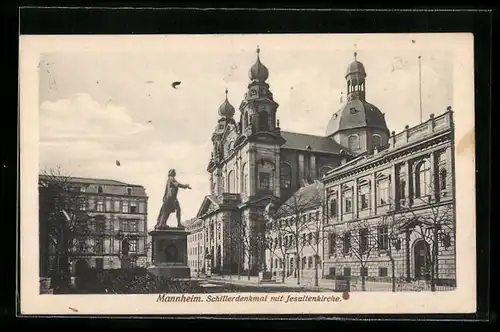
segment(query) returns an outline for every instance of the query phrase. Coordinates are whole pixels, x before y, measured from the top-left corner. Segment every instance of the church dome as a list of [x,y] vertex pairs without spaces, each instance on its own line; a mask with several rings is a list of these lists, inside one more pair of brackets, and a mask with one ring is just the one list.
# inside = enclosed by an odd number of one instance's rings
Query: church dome
[[365,127],[381,129],[388,131],[384,114],[374,105],[359,99],[354,99],[346,104],[343,108],[333,114],[327,126],[325,136],[330,136],[340,131],[358,128],[367,128]]
[[269,72],[266,66],[261,63],[259,55],[261,49],[257,48],[257,60],[255,64],[250,68],[249,74],[249,78],[253,81],[261,82],[265,82],[269,76]]
[[366,78],[366,71],[364,66],[361,62],[356,59],[357,54],[355,53],[354,52],[354,57],[355,57],[354,61],[349,65],[346,71],[345,77],[352,75],[358,76],[364,78]]
[[226,98],[224,102],[220,105],[218,112],[221,117],[227,118],[231,118],[233,117],[235,113],[235,109],[234,108],[229,102],[227,98],[227,94],[228,92],[226,88]]

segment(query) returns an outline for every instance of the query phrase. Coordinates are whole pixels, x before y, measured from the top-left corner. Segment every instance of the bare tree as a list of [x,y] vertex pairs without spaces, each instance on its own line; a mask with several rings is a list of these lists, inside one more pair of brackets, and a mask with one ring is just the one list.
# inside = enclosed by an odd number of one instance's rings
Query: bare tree
[[400,229],[401,225],[400,221],[401,219],[396,217],[395,213],[388,213],[382,217],[377,225],[376,229],[371,228],[370,234],[373,241],[377,243],[378,249],[385,251],[390,262],[391,268],[391,274],[392,292],[396,291],[395,261],[394,256],[394,250],[399,251],[402,245],[400,237],[401,230]]
[[[319,215],[322,215],[318,212],[321,207],[323,202],[323,191],[321,183],[315,182],[300,189],[280,206],[274,214],[272,219],[281,220],[280,233],[283,237],[284,247],[293,247],[295,256],[296,268],[297,285],[300,285],[300,265],[302,257],[303,249],[311,243],[307,238],[308,234],[311,234],[311,230],[316,225],[321,222],[322,218],[315,216],[317,211]],[[318,252],[316,252],[316,265],[318,261]],[[313,233],[316,234],[316,228]]]
[[425,250],[426,257],[425,262],[425,276],[430,280],[431,291],[436,291],[436,282],[439,264],[439,243],[442,242],[445,248],[451,247],[455,242],[455,233],[454,203],[450,200],[444,200],[440,197],[433,198],[428,196],[424,197],[414,198],[413,201],[406,206],[401,208],[401,220],[406,223],[407,227],[414,227],[414,230],[429,248],[429,250]]
[[290,247],[286,245],[284,240],[285,233],[281,225],[281,220],[275,220],[271,219],[267,224],[267,232],[266,230],[267,238],[268,248],[272,262],[275,256],[280,256],[280,265],[283,269],[281,277],[283,284],[285,281],[285,276],[286,266],[287,259],[286,258],[289,252]]
[[[85,208],[86,200],[80,191],[80,188],[74,186],[73,180],[69,175],[64,175],[61,168],[59,167],[53,169],[47,169],[42,171],[39,177],[39,213],[40,235],[40,249],[44,254],[48,254],[47,248],[53,247],[55,251],[56,265],[54,278],[57,284],[63,287],[69,285],[69,256],[75,252],[88,250],[90,244],[88,239],[92,232],[90,221],[91,217],[86,213]],[[44,259],[41,254],[39,259]]]
[[393,202],[396,209],[392,218],[399,219],[400,226],[409,229],[413,229],[424,242],[426,246],[425,254],[424,275],[430,281],[431,291],[436,291],[436,282],[439,265],[439,245],[441,242],[445,249],[454,246],[456,233],[455,230],[455,213],[454,180],[453,175],[444,164],[439,165],[433,169],[425,161],[421,161],[417,165],[415,173],[415,182],[408,199],[399,197],[399,201]]
[[[229,236],[232,250],[235,251],[238,256],[237,270],[238,278],[240,280],[242,263],[246,260],[248,261],[247,277],[249,281],[250,279],[252,268],[256,268],[252,265],[255,257],[257,258],[259,250],[262,250],[265,242],[265,235],[257,224],[252,224],[249,228],[244,221],[241,220],[233,224]],[[258,258],[257,260],[258,264],[260,261]]]
[[360,220],[358,221],[349,222],[343,236],[343,250],[344,254],[351,253],[357,260],[360,264],[361,270],[361,279],[362,291],[366,291],[366,286],[367,264],[373,251],[378,247],[378,242],[373,240],[372,231],[369,224],[366,220]]

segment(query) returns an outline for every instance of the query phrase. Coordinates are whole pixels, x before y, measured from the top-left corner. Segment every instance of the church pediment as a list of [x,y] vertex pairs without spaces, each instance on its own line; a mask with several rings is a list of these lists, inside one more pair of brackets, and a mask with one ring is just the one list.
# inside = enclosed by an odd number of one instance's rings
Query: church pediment
[[200,218],[204,215],[210,213],[219,209],[220,203],[216,197],[210,195],[205,197],[203,201],[197,214],[197,217]]

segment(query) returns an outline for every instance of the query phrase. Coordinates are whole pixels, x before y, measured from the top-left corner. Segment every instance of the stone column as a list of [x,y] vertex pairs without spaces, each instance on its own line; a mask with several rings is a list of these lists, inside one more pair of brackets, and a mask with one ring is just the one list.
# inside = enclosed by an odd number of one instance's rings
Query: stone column
[[405,198],[407,202],[407,204],[410,204],[412,200],[411,194],[413,189],[412,174],[410,161],[409,163],[408,159],[405,163],[405,170],[406,168],[405,179],[406,184],[405,187]]
[[352,195],[352,201],[353,215],[356,219],[358,216],[358,178],[355,178],[354,181]]
[[373,216],[377,214],[377,197],[376,193],[377,185],[376,178],[376,174],[374,171],[371,176],[370,186],[371,184],[370,191],[370,195],[371,205],[370,205]]
[[396,178],[396,166],[394,163],[391,168],[391,171],[389,185],[390,202],[392,202],[391,205],[391,210],[394,210],[399,204],[400,203],[395,201],[398,199],[397,190],[397,184],[398,182]]

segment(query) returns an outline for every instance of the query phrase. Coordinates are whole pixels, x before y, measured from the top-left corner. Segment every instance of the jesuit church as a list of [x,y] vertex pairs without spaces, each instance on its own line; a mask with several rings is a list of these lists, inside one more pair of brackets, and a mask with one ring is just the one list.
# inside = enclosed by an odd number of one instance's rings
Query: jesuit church
[[[279,122],[279,101],[274,100],[272,90],[268,81],[269,71],[260,58],[260,51],[257,47],[256,61],[250,68],[248,89],[237,110],[226,98],[218,109],[219,118],[212,134],[213,151],[207,166],[210,183],[209,193],[204,199],[196,216],[184,224],[190,233],[188,240],[188,258],[192,271],[201,271],[209,265],[214,272],[233,272],[247,270],[255,271],[261,267],[264,261],[265,251],[249,245],[249,239],[265,235],[265,210],[269,203],[278,204],[286,200],[302,187],[319,179],[328,172],[362,153],[387,144],[390,136],[383,113],[375,106],[367,102],[365,94],[366,74],[363,64],[354,57],[345,74],[347,97],[347,103],[339,110],[333,110],[324,136],[282,131]],[[246,254],[250,249],[253,254]]]

